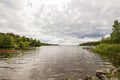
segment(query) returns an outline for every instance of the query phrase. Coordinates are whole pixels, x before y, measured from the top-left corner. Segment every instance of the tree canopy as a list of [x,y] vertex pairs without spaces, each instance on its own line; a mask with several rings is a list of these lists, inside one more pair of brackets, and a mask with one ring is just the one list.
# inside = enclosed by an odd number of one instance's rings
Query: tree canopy
[[115,20],[114,23],[113,27],[112,25],[113,29],[112,28],[113,32],[111,34],[111,38],[114,42],[115,43],[120,43],[120,22],[117,20]]
[[31,38],[30,38],[23,36],[16,35],[12,33],[0,33],[0,48],[17,48],[30,47],[37,47],[43,45],[43,43],[42,43],[38,40]]

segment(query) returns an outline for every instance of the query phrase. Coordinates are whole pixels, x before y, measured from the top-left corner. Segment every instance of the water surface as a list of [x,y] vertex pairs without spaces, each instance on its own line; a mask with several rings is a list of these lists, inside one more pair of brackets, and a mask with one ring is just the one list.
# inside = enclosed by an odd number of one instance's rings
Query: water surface
[[7,56],[2,57],[2,55],[0,55],[1,56],[0,61],[0,80],[67,80],[68,78],[72,78],[76,80],[82,79],[85,78],[86,75],[95,75],[95,72],[96,70],[101,68],[100,62],[102,61],[101,57],[97,54],[96,54],[84,49],[81,48],[83,47],[77,46],[41,46],[43,47],[34,48],[36,49],[26,51],[22,51],[20,54],[16,55],[13,54],[13,55],[9,57]]

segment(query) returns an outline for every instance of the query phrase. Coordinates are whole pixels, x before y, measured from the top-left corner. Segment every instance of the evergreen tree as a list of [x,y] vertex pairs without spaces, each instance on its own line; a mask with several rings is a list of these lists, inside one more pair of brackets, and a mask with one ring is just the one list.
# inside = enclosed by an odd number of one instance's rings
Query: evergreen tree
[[113,32],[111,34],[111,39],[112,39],[114,43],[120,43],[120,21],[119,23],[117,19],[115,22],[114,20],[113,30],[112,28]]

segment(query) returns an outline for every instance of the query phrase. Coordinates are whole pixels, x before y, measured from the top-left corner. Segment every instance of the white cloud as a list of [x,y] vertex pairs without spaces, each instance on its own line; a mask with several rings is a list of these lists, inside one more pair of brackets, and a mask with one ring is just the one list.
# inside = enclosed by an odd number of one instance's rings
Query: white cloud
[[54,0],[0,0],[0,11],[1,9],[0,16],[0,31],[3,32],[11,32],[39,39],[44,42],[52,43],[65,44],[77,44],[83,42],[98,40],[102,37],[111,33],[113,21],[116,19],[120,19],[120,9],[119,11],[120,5],[119,6],[120,1],[118,0],[110,0],[112,1],[106,0],[56,0],[58,1]]

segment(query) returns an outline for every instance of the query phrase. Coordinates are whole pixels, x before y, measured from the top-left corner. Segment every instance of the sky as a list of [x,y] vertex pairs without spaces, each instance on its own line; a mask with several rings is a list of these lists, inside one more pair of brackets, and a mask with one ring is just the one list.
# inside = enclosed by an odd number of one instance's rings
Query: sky
[[93,41],[97,41],[101,39],[103,37],[109,36],[109,35],[112,31],[112,27],[114,20],[118,19],[119,21],[120,17],[120,0],[0,0],[0,32],[5,32],[3,33],[10,32],[17,34],[22,35],[29,37],[34,38],[41,40],[41,42],[43,42],[55,44],[59,44],[74,45],[85,42]]

